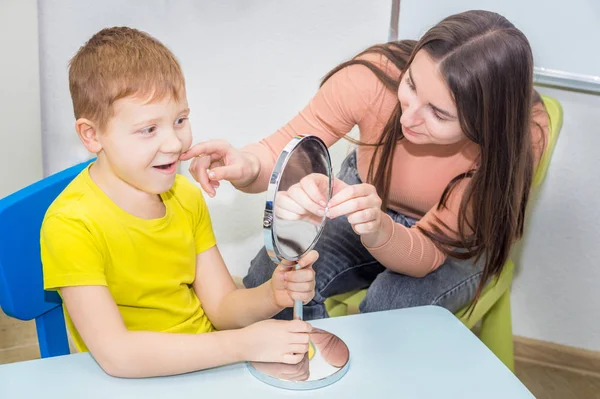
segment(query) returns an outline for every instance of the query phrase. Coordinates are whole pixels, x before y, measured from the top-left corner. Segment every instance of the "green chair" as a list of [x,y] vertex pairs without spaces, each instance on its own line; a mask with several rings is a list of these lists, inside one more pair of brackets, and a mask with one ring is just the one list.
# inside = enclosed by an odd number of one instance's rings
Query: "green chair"
[[[468,312],[468,306],[460,310],[455,315],[471,330],[480,320],[479,338],[508,368],[514,372],[514,360],[512,326],[511,316],[510,289],[513,279],[514,263],[508,259],[501,274],[487,285],[472,312]],[[563,121],[563,111],[559,102],[553,97],[541,96],[549,114],[550,122],[549,136],[545,151],[535,172],[533,184],[535,190],[544,180]],[[366,290],[357,290],[328,298],[325,302],[326,308],[330,317],[334,317],[358,313],[360,304],[366,295]]]

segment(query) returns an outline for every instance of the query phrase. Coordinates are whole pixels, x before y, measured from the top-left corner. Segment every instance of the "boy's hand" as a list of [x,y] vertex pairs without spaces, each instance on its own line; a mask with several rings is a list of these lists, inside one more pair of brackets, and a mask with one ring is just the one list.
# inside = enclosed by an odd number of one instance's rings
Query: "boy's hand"
[[257,370],[272,377],[283,379],[289,381],[306,381],[310,377],[309,366],[309,357],[305,354],[300,362],[295,364],[294,364],[259,362],[254,362],[253,365]]
[[246,327],[241,330],[242,336],[240,341],[243,360],[255,362],[270,362],[292,364],[296,364],[302,361],[309,348],[309,334],[312,330],[311,325],[304,321],[298,320],[287,321],[270,319],[258,322]]
[[318,258],[318,252],[312,250],[299,260],[298,265],[302,268],[295,270],[294,265],[278,265],[272,276],[271,282],[271,286],[276,305],[283,308],[292,307],[294,304],[294,300],[299,300],[305,304],[312,300],[315,294],[315,273],[313,267]]

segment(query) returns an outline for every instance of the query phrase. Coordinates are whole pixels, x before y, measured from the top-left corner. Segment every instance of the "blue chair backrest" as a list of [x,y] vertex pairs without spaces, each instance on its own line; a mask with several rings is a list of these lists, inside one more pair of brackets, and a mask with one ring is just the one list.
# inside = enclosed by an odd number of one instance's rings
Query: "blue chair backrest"
[[40,229],[47,209],[54,200],[65,188],[93,159],[72,167],[41,180],[19,191],[0,200],[0,306],[7,315],[22,320],[35,319],[41,356],[46,357],[68,354],[69,350],[60,296],[55,292],[44,292],[40,248]]

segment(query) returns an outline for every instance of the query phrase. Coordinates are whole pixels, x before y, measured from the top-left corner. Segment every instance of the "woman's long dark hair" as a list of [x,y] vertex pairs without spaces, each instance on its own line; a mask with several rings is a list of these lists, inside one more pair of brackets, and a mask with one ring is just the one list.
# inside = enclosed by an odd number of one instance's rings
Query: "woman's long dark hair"
[[[458,213],[458,230],[453,237],[443,233],[450,229],[440,221],[428,228],[418,228],[449,256],[461,259],[483,259],[484,265],[481,280],[474,297],[476,303],[487,281],[501,272],[514,241],[522,236],[526,209],[533,175],[533,155],[530,128],[533,100],[533,62],[531,48],[525,36],[500,14],[484,11],[470,11],[448,17],[432,28],[418,41],[406,40],[373,46],[329,72],[324,79],[323,83],[340,70],[350,65],[360,64],[370,69],[390,91],[397,93],[400,79],[389,76],[377,66],[361,57],[368,53],[381,54],[403,72],[409,67],[418,51],[425,51],[435,61],[450,90],[456,105],[461,128],[466,137],[480,146],[480,156],[477,168],[454,178],[448,185],[441,196],[438,209],[443,208],[456,184],[465,179],[469,179]],[[392,161],[397,144],[403,137],[400,120],[402,112],[398,102],[376,145],[376,151],[369,166],[368,181],[375,186],[383,201],[382,208],[388,208]],[[360,145],[369,145],[354,140],[350,140]]]

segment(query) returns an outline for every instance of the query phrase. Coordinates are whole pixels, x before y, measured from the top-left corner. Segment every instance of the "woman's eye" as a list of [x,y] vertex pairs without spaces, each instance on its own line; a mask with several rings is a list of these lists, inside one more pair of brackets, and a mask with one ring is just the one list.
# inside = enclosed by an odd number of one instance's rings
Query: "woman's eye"
[[432,113],[435,118],[440,121],[446,121],[446,119],[440,116],[436,111],[432,109]]

